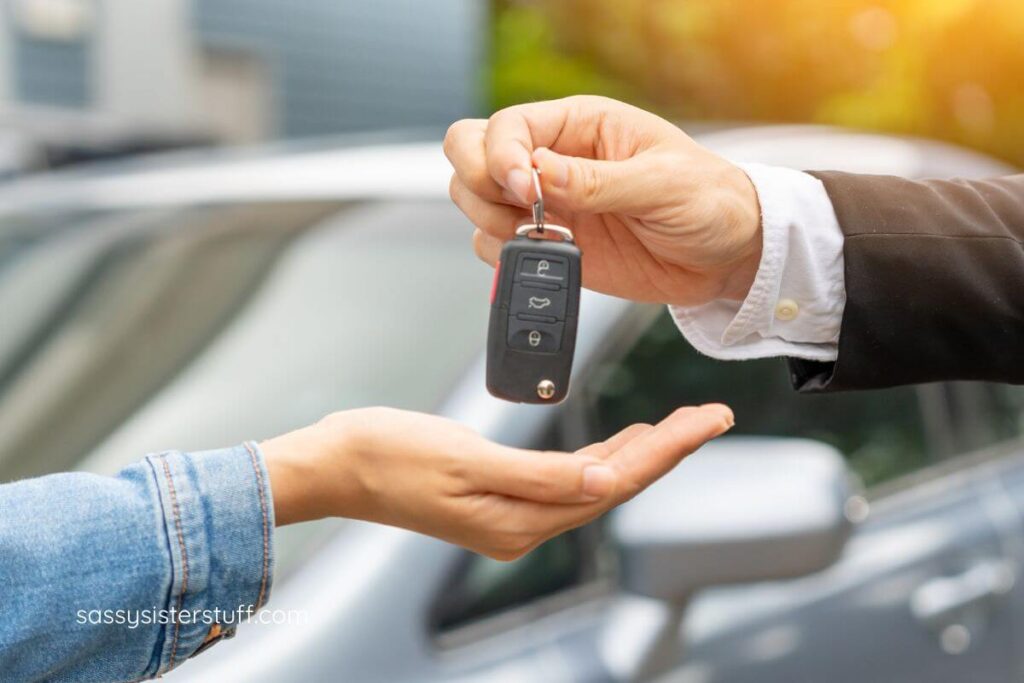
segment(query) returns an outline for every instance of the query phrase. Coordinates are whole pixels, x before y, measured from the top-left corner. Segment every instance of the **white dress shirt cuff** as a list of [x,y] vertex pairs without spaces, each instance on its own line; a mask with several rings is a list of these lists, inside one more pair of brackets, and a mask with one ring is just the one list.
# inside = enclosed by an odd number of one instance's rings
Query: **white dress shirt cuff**
[[843,236],[830,200],[822,183],[811,175],[790,169],[754,164],[739,164],[755,186],[761,206],[763,247],[758,273],[744,302],[718,300],[695,307],[670,306],[670,310],[682,334],[700,352],[717,359],[735,360],[782,356],[821,361],[835,361],[845,298],[843,259]]

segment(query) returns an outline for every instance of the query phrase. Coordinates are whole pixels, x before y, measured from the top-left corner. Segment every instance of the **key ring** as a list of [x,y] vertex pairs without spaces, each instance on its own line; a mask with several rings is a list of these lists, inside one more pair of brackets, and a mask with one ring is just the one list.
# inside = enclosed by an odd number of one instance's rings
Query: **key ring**
[[542,235],[545,230],[559,234],[566,242],[574,243],[574,237],[572,231],[566,227],[550,224],[546,225],[543,229],[536,225],[530,224],[526,224],[516,228],[516,236],[528,236],[535,231]]
[[536,196],[536,199],[532,206],[533,220],[538,233],[543,234],[544,230],[544,204],[542,190],[540,180],[540,170],[535,166],[531,166],[532,174],[532,180]]
[[573,243],[574,239],[572,231],[565,227],[554,225],[544,225],[544,206],[543,195],[540,180],[540,170],[534,166],[532,170],[532,179],[536,195],[536,199],[532,206],[533,218],[533,224],[521,225],[516,231],[517,236],[527,236],[534,231],[543,236],[546,229],[558,234],[566,241]]

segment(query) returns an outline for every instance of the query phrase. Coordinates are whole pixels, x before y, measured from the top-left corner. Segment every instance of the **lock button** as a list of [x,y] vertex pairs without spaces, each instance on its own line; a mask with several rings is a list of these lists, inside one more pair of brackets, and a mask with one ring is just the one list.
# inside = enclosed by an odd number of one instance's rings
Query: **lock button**
[[523,320],[510,315],[508,329],[508,343],[510,348],[526,351],[552,353],[560,350],[564,324],[560,322],[542,322],[531,320]]

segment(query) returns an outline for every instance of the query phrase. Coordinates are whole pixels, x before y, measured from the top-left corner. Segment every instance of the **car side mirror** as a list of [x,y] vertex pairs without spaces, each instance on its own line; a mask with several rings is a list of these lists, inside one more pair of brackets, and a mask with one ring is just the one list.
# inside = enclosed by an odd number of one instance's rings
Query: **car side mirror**
[[799,439],[727,437],[708,444],[636,498],[618,508],[609,527],[620,552],[622,585],[629,592],[679,605],[686,602],[695,591],[707,586],[796,577],[826,568],[838,558],[852,527],[850,518],[866,505],[861,498],[851,501],[853,481],[839,452],[824,443]]

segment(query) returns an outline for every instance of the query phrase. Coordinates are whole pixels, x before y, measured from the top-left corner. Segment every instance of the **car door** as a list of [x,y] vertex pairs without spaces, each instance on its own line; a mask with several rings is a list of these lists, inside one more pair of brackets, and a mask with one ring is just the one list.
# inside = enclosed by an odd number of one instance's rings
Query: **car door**
[[[735,433],[815,438],[837,446],[866,485],[871,512],[857,530],[838,564],[823,572],[803,579],[709,590],[698,595],[689,608],[682,635],[687,655],[667,681],[1002,681],[1013,677],[1015,632],[1012,588],[1019,558],[1017,529],[998,499],[998,482],[989,461],[963,455],[972,445],[961,417],[949,407],[962,398],[954,385],[820,396],[797,395],[789,386],[786,364],[778,359],[728,365],[702,357],[682,342],[668,315],[662,315],[621,360],[612,358],[592,375],[583,423],[591,438],[603,438],[626,423],[658,420],[676,406],[722,400],[736,412]],[[989,440],[1004,438],[1016,427],[988,430]],[[985,412],[976,419],[997,418]]]

